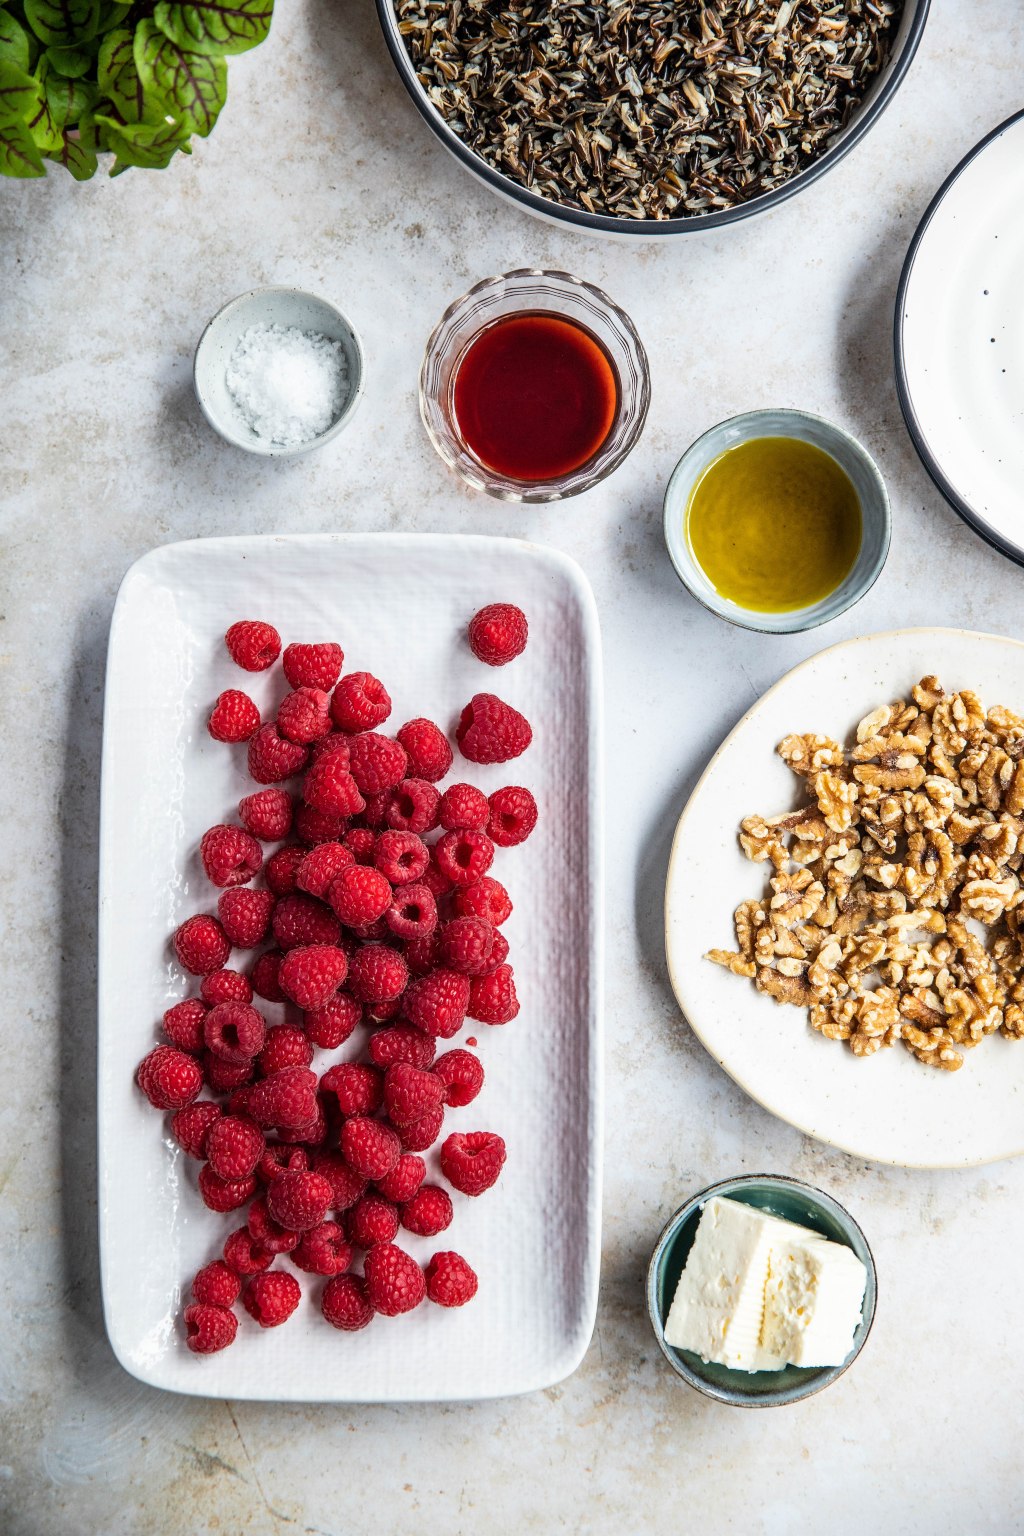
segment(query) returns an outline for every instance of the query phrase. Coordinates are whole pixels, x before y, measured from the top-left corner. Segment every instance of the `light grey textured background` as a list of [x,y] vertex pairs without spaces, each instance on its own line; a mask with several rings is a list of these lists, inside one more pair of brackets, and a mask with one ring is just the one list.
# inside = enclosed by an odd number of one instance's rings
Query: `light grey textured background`
[[[719,739],[762,688],[822,644],[875,629],[936,622],[1020,634],[1022,575],[959,524],[921,470],[900,419],[891,379],[890,313],[898,270],[915,223],[939,181],[976,139],[1020,105],[1024,26],[1019,0],[937,0],[922,50],[900,95],[866,143],[820,184],[769,217],[724,233],[642,248],[586,241],[524,218],[478,187],[432,142],[393,76],[368,0],[282,0],[269,44],[231,66],[231,101],[212,138],[166,173],[0,186],[0,502],[5,869],[0,888],[5,978],[0,1168],[4,1314],[0,1335],[0,1527],[11,1536],[204,1536],[208,1533],[477,1532],[765,1532],[1011,1532],[1023,1528],[1019,1292],[1024,1165],[929,1175],[866,1166],[806,1140],[747,1101],[688,1035],[665,983],[660,912],[668,839],[686,792]],[[211,533],[393,528],[523,533],[573,552],[594,582],[606,641],[608,749],[608,1129],[604,1269],[599,1328],[581,1371],[549,1393],[478,1407],[358,1409],[249,1407],[171,1398],[134,1384],[113,1362],[101,1328],[95,1244],[95,880],[102,673],[107,625],[119,576],[152,543]],[[554,510],[513,510],[465,493],[433,456],[416,419],[415,377],[424,340],[443,307],[478,277],[519,264],[565,266],[601,284],[630,310],[649,348],[655,395],[648,430],[633,458],[597,492]],[[880,1275],[879,1319],[865,1356],[832,1392],[795,1408],[749,1415],[708,1404],[671,1378],[651,1344],[641,1294],[646,1259],[663,1219],[688,1192],[714,1178],[759,1168],[814,1179],[848,1204],[872,1240]],[[699,430],[736,409],[801,404],[844,422],[875,452],[894,497],[894,545],[884,575],[863,605],[817,634],[773,641],[722,627],[681,593],[660,544],[659,497],[674,461]],[[338,301],[361,330],[368,354],[368,395],[350,431],[321,455],[274,465],[233,452],[209,433],[190,395],[190,351],[208,315],[235,292],[262,282],[298,282]]]

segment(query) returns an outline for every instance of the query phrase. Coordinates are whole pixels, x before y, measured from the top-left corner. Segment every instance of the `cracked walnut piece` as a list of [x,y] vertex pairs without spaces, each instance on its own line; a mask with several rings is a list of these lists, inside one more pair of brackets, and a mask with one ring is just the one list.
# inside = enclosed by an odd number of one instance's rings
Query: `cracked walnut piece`
[[961,1068],[964,1051],[998,1030],[1006,1039],[1024,1039],[1024,719],[1001,705],[985,710],[976,694],[965,689],[949,696],[931,674],[914,686],[909,699],[878,707],[861,720],[849,748],[819,734],[788,735],[777,752],[805,785],[809,801],[796,811],[772,817],[748,816],[741,823],[739,842],[748,859],[770,865],[769,889],[761,900],[746,900],[734,912],[737,950],[711,950],[707,956],[778,1001],[808,1008],[810,1025],[826,1038],[845,1041],[858,1057],[901,1043],[921,1063],[950,1072]]

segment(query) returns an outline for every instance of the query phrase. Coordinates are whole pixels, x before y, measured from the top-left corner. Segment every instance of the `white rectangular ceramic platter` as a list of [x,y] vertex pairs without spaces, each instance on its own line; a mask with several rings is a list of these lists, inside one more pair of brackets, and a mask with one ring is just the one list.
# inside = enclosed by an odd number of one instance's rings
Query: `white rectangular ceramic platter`
[[[157,548],[132,567],[120,589],[111,629],[104,738],[100,891],[99,1094],[102,1279],[108,1335],[124,1368],[148,1383],[180,1392],[239,1399],[354,1402],[485,1398],[544,1388],[575,1370],[592,1336],[599,1270],[602,921],[600,831],[601,768],[599,635],[592,593],[577,566],[558,553],[515,540],[481,537],[379,534],[210,539]],[[534,745],[512,764],[479,768],[457,757],[449,783],[464,777],[489,792],[506,782],[527,784],[540,804],[540,825],[526,844],[499,852],[493,871],[508,887],[516,908],[506,927],[522,1012],[504,1029],[468,1022],[451,1045],[476,1035],[487,1078],[476,1103],[449,1114],[445,1129],[494,1129],[507,1140],[508,1160],[498,1184],[478,1200],[456,1194],[456,1220],[438,1239],[398,1238],[422,1263],[440,1247],[461,1251],[480,1275],[479,1294],[469,1306],[451,1312],[428,1303],[399,1319],[376,1318],[362,1334],[338,1333],[324,1322],[315,1303],[322,1281],[304,1285],[301,1307],[284,1326],[264,1332],[242,1310],[237,1342],[217,1355],[196,1358],[184,1346],[180,1314],[191,1278],[245,1217],[208,1212],[195,1191],[199,1164],[181,1152],[133,1082],[137,1062],[159,1040],[162,1011],[197,988],[175,963],[168,939],[185,916],[214,909],[217,894],[205,879],[195,850],[206,827],[235,817],[238,799],[254,787],[245,772],[245,749],[212,742],[204,726],[213,699],[228,686],[249,690],[266,716],[287,687],[279,667],[260,675],[240,673],[221,640],[228,624],[242,617],[269,619],[287,641],[338,640],[346,653],[345,670],[368,670],[383,678],[395,705],[387,730],[421,714],[452,732],[462,706],[478,691],[495,691],[532,720]],[[481,605],[498,600],[516,603],[529,615],[530,641],[525,654],[501,670],[477,662],[464,639],[467,621]],[[338,1053],[317,1052],[314,1069],[358,1054],[362,1029]],[[283,1010],[262,1002],[271,1023]]]

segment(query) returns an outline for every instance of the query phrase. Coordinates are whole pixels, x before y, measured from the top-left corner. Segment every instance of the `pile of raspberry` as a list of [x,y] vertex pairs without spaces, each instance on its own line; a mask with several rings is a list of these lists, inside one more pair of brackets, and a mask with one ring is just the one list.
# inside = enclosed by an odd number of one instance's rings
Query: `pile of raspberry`
[[[459,1196],[479,1196],[498,1180],[507,1153],[502,1137],[485,1129],[442,1133],[446,1113],[471,1104],[485,1080],[475,1038],[436,1054],[470,1020],[494,1027],[513,1021],[520,1010],[502,925],[513,910],[506,888],[489,873],[497,850],[524,842],[538,821],[531,791],[513,784],[487,795],[465,781],[441,789],[455,756],[442,728],[422,717],[387,733],[392,703],[382,682],[367,672],[343,672],[343,650],[335,643],[287,645],[268,622],[246,620],[230,625],[225,638],[230,657],[247,672],[263,672],[280,660],[290,690],[267,721],[244,690],[229,689],[216,700],[207,727],[215,741],[247,745],[248,771],[258,787],[238,804],[237,820],[210,827],[198,849],[207,878],[221,892],[215,909],[189,917],[173,935],[174,953],[199,992],[166,1010],[165,1039],[139,1065],[136,1082],[155,1108],[172,1113],[170,1132],[187,1154],[200,1162],[198,1193],[213,1212],[246,1212],[215,1258],[195,1275],[184,1317],[188,1349],[206,1355],[234,1342],[237,1301],[264,1328],[284,1323],[301,1301],[299,1275],[325,1278],[317,1302],[326,1321],[347,1332],[411,1310],[426,1298],[443,1307],[460,1307],[475,1295],[478,1277],[461,1254],[436,1251],[424,1268],[396,1241],[403,1231],[432,1239],[449,1228]],[[470,763],[503,763],[519,757],[532,742],[528,720],[494,694],[481,691],[463,709],[455,733],[458,751]],[[505,665],[527,645],[526,617],[509,604],[491,604],[472,618],[468,644],[488,665]],[[358,1053],[313,1068],[314,1052],[338,1052],[360,1029]],[[271,1025],[253,998],[278,1006]],[[439,1142],[432,1179],[424,1154]]]

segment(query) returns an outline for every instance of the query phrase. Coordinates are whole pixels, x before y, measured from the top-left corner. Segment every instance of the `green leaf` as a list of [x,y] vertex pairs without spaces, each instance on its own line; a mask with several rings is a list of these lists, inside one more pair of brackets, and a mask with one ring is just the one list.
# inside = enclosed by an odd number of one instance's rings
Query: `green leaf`
[[40,81],[5,60],[0,59],[0,123],[5,124],[27,121],[38,113],[45,100],[43,89]]
[[65,47],[76,46],[91,39],[96,33],[100,18],[100,0],[24,0],[25,15],[30,27],[47,47]]
[[0,120],[0,174],[20,178],[31,178],[45,175],[45,167],[27,127],[19,120]]
[[209,135],[225,102],[227,87],[227,66],[224,57],[216,58],[182,49],[167,37],[150,21],[142,20],[135,32],[134,55],[140,81],[147,101],[159,103],[167,114],[176,117],[190,132],[204,137]]
[[77,181],[82,181],[92,178],[98,167],[98,159],[94,148],[80,137],[63,134],[60,149],[47,155],[48,159],[64,166]]
[[105,38],[98,55],[98,81],[101,92],[109,98],[118,115],[129,123],[143,121],[147,114],[147,106],[135,62],[132,31],[120,29],[112,32]]
[[154,14],[155,23],[165,35],[182,49],[214,56],[244,52],[256,46],[266,38],[270,29],[274,0],[184,0],[183,4],[174,0],[158,0]]
[[6,10],[0,8],[0,61],[5,61],[24,71],[28,71],[31,67],[29,35],[17,20]]
[[52,120],[61,136],[79,123],[80,119],[92,109],[97,99],[97,88],[90,82],[71,79],[54,74],[47,74],[44,83],[48,109]]
[[106,115],[96,113],[95,122],[99,131],[99,146],[114,153],[118,159],[110,174],[118,174],[128,166],[156,169],[164,169],[179,150],[188,151],[189,132],[179,123],[120,123]]
[[80,49],[69,47],[55,47],[47,50],[45,57],[49,70],[68,79],[77,79],[85,75],[91,68],[93,61],[88,53]]

